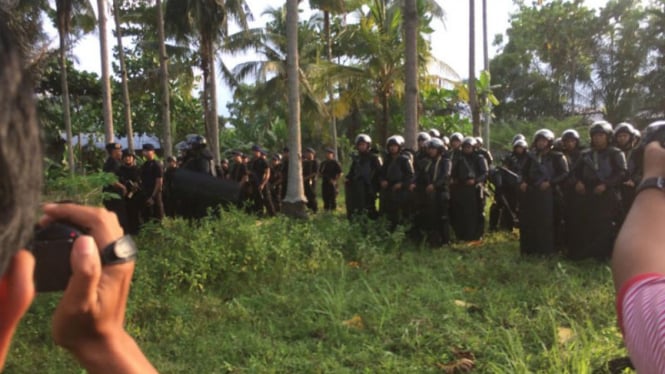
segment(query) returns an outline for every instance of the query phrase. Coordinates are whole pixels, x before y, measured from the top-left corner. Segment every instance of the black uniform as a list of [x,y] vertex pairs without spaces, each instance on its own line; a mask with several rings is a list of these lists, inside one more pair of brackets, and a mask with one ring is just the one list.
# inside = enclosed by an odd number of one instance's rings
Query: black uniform
[[[129,232],[131,228],[129,226],[127,215],[126,205],[123,196],[123,190],[113,185],[108,185],[103,188],[103,192],[115,195],[115,198],[104,199],[103,203],[106,209],[113,212],[117,215],[120,224],[125,232]],[[120,177],[119,172],[121,165],[120,161],[112,157],[108,157],[103,167],[104,172],[115,174],[118,178]]]
[[229,172],[229,179],[238,183],[241,184],[241,195],[238,203],[238,207],[242,207],[249,198],[250,197],[251,189],[250,185],[247,181],[246,178],[248,175],[247,165],[242,162],[233,162],[230,167]]
[[272,200],[270,182],[268,181],[262,189],[261,186],[266,170],[269,170],[269,166],[265,158],[255,158],[248,164],[249,179],[252,190],[252,196],[253,204],[252,211],[262,215],[264,207],[267,214],[271,216],[275,216],[275,211]]
[[[438,246],[449,243],[450,239],[449,224],[449,207],[450,195],[449,188],[452,165],[451,161],[446,152],[434,158],[427,158],[421,168],[416,171],[415,181],[416,185],[416,195],[421,197],[420,200],[425,202],[424,206],[416,214],[415,222],[418,229],[425,233],[427,239],[430,245],[434,246]],[[430,185],[434,186],[434,191],[428,193],[426,187]]]
[[[486,181],[488,170],[485,158],[475,152],[468,154],[459,151],[453,162],[453,166],[451,174],[452,181],[451,188],[451,222],[457,239],[465,241],[477,240],[482,237],[482,221],[484,217],[481,206],[484,192],[484,182]],[[467,185],[467,181],[472,179],[476,182],[472,185]]]
[[490,230],[496,230],[511,231],[516,228],[519,222],[518,215],[519,210],[518,197],[519,185],[521,182],[521,174],[523,166],[527,159],[527,153],[518,154],[513,152],[503,159],[502,166],[495,169],[490,177],[490,181],[494,184],[495,188],[494,195],[494,202],[490,210]]
[[127,195],[124,196],[125,205],[127,214],[127,225],[126,234],[138,235],[140,226],[143,222],[141,218],[141,211],[144,201],[141,186],[140,170],[137,166],[133,165],[122,164],[119,169],[118,174],[119,180],[127,189]]
[[[390,222],[393,229],[397,224],[404,223],[406,215],[409,210],[408,204],[409,196],[408,188],[413,181],[414,175],[414,168],[410,155],[404,152],[394,155],[387,154],[385,161],[380,170],[379,177],[380,182],[387,182],[387,187],[380,190],[380,214],[385,216]],[[395,185],[401,185],[401,188],[395,190]]]
[[143,220],[146,221],[153,219],[160,221],[164,218],[164,210],[161,187],[155,194],[154,190],[158,179],[162,179],[163,182],[164,173],[162,165],[156,160],[147,160],[141,167],[141,177],[142,189],[144,196],[144,201],[142,211]]
[[626,160],[627,171],[624,182],[631,180],[634,186],[629,186],[623,183],[620,185],[621,207],[620,223],[622,223],[631,207],[636,195],[636,189],[642,178],[642,167],[635,161],[635,149],[633,147],[622,151]]
[[[564,157],[560,152],[552,151],[542,154],[533,150],[528,152],[528,156],[522,170],[523,183],[527,183],[527,190],[521,194],[520,205],[520,250],[522,254],[555,254],[555,231],[556,227],[555,216],[555,196],[560,185],[568,175],[568,165]],[[551,185],[545,190],[541,190],[541,185],[545,181]]]
[[283,180],[282,169],[282,165],[278,164],[277,166],[270,166],[270,176],[269,180],[271,199],[276,213],[281,211],[282,193]]
[[[206,147],[194,150],[190,150],[186,158],[183,163],[182,168],[191,171],[208,175],[213,175],[212,155]],[[196,219],[205,217],[207,213],[208,204],[194,196],[180,196],[181,202],[180,207],[182,216],[186,218],[192,218]]]
[[562,188],[564,205],[563,212],[565,231],[565,237],[564,242],[566,256],[570,255],[571,248],[575,248],[577,242],[583,239],[583,233],[585,229],[585,217],[581,213],[584,208],[584,195],[580,195],[575,191],[575,187],[578,180],[575,174],[575,171],[581,159],[582,149],[578,147],[573,151],[564,153],[569,169],[569,174],[562,184]]
[[164,211],[166,216],[171,217],[175,217],[176,213],[178,210],[179,200],[173,191],[173,182],[174,174],[178,168],[174,167],[167,167],[164,173],[163,186],[163,193]]
[[315,159],[313,160],[302,160],[302,168],[304,187],[304,192],[307,199],[307,207],[315,214],[318,210],[318,203],[316,197],[316,183],[318,172],[318,163]]
[[337,189],[337,180],[342,172],[341,165],[337,160],[333,159],[332,160],[326,159],[321,163],[319,172],[321,176],[322,180],[321,190],[324,203],[324,210],[329,211],[335,211],[337,207],[336,203]]
[[376,208],[376,195],[379,188],[379,171],[381,167],[381,161],[378,156],[370,152],[366,152],[352,155],[352,162],[345,181],[346,194],[347,216],[351,218],[356,215],[361,214],[366,214],[371,219],[376,219],[378,216]]
[[[585,189],[580,214],[585,224],[585,229],[581,231],[581,237],[573,243],[569,253],[570,257],[575,259],[592,258],[604,259],[611,255],[613,243],[617,229],[616,225],[619,217],[620,209],[618,192],[621,182],[624,180],[627,168],[625,158],[622,152],[614,147],[608,147],[603,150],[596,150],[590,149],[583,152],[575,170],[575,177],[584,185]],[[606,186],[606,190],[598,195],[593,190],[602,183]]]

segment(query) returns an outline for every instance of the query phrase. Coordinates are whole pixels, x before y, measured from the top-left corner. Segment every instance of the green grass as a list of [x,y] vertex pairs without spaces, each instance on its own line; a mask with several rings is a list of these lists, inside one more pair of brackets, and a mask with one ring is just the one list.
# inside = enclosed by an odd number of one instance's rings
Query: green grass
[[[557,258],[520,258],[515,236],[508,234],[489,235],[481,246],[456,245],[433,250],[405,241],[403,233],[388,234],[382,229],[349,224],[341,215],[320,214],[308,222],[294,222],[282,217],[258,222],[238,212],[192,226],[181,220],[167,220],[162,227],[151,227],[138,238],[141,250],[128,312],[127,328],[162,373],[402,373],[443,372],[444,365],[456,360],[456,351],[471,352],[475,358],[475,373],[606,373],[608,361],[626,355],[616,323],[613,290],[608,263],[592,262],[573,263]],[[78,373],[82,371],[66,353],[53,345],[50,336],[50,315],[59,297],[40,294],[21,326],[9,357],[6,373]],[[573,334],[563,341],[557,336],[563,327]]]

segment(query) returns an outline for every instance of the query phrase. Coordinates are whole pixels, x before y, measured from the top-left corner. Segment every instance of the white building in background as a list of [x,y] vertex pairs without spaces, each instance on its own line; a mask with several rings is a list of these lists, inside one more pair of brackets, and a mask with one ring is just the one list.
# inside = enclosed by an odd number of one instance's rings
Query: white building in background
[[[80,147],[93,146],[99,149],[105,150],[106,143],[103,134],[91,133],[80,133],[74,135],[72,141],[74,147],[78,148],[80,143]],[[161,149],[161,142],[156,136],[148,134],[133,134],[134,150],[140,150],[144,144],[150,144],[154,145],[156,149]],[[128,137],[116,137],[115,142],[120,143],[125,150],[128,146]],[[66,141],[66,136],[65,132],[61,132],[60,135],[63,141]]]

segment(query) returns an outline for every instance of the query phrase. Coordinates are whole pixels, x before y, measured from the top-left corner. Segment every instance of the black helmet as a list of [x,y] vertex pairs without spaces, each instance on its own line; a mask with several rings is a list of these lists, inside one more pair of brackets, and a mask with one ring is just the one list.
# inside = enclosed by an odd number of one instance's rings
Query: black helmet
[[403,137],[399,135],[394,135],[390,137],[389,137],[386,142],[386,147],[388,147],[392,145],[398,145],[400,148],[403,147],[403,146],[405,142]]
[[604,120],[600,120],[602,121],[597,121],[592,124],[589,128],[589,137],[593,136],[593,134],[598,133],[603,133],[607,135],[608,137],[612,137],[613,133],[613,129],[611,124]]
[[426,144],[427,148],[434,148],[440,151],[441,152],[445,150],[445,145],[443,141],[441,139],[437,138],[431,138]]
[[580,137],[579,132],[574,129],[567,129],[562,133],[561,138],[564,141],[568,139],[573,139],[577,141],[579,141]]
[[542,137],[546,139],[549,143],[551,145],[553,144],[555,137],[554,133],[551,130],[547,129],[540,129],[534,133],[533,139],[533,143],[535,143],[539,137]]
[[186,142],[189,148],[192,149],[196,149],[205,147],[207,143],[206,139],[204,136],[197,134],[190,134],[186,136]]
[[372,143],[370,136],[366,134],[360,134],[356,137],[355,142],[355,143],[357,146],[359,142],[364,142],[370,145],[371,145],[371,141]]
[[439,130],[435,129],[430,129],[429,131],[429,135],[433,138],[440,138],[441,136]]
[[420,132],[417,137],[417,141],[422,141],[426,142],[430,140],[431,138],[430,134],[427,132]]

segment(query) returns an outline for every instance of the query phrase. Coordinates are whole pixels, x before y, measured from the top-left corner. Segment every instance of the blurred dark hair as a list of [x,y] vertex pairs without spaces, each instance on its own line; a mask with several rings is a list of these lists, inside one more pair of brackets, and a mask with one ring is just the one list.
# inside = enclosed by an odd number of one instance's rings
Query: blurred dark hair
[[31,79],[23,69],[27,65],[23,59],[14,35],[4,19],[0,19],[0,276],[5,272],[9,261],[20,248],[26,245],[32,233],[41,191],[43,171],[43,159],[39,131],[37,123]]

